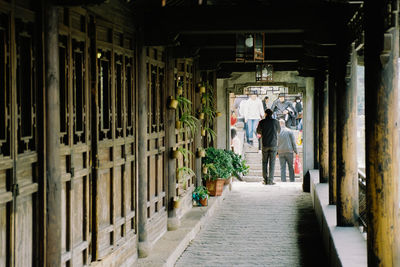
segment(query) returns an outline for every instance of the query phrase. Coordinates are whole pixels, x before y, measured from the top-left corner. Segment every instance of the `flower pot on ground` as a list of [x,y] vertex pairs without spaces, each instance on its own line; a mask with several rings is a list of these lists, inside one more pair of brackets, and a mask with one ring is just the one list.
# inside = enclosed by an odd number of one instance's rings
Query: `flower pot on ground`
[[215,180],[206,180],[206,186],[209,192],[210,196],[220,196],[222,195],[224,183],[225,179],[219,178]]
[[224,183],[225,185],[229,185],[232,181],[232,177],[227,178],[229,179],[225,179]]
[[193,201],[194,199],[196,203],[201,206],[207,206],[207,202],[209,194],[209,192],[207,188],[203,186],[197,186],[193,192]]

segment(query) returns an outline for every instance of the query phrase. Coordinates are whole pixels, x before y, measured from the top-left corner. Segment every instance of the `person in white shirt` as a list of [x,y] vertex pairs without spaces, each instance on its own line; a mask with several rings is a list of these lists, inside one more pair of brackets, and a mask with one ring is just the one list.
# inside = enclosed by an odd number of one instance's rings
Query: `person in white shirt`
[[237,132],[235,128],[231,128],[231,139],[232,137],[231,143],[231,147],[234,152],[239,155],[242,155],[242,145],[240,140],[238,136],[237,137]]
[[246,125],[246,133],[247,143],[251,145],[253,145],[253,135],[255,134],[257,126],[260,120],[261,119],[262,119],[264,115],[264,111],[262,101],[256,96],[258,95],[253,94],[249,98],[244,105],[243,109],[243,113]]

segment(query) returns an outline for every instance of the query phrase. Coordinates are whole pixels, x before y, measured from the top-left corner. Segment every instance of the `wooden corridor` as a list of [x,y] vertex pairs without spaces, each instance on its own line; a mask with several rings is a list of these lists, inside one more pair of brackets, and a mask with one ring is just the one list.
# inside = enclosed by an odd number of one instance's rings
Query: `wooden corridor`
[[226,198],[221,206],[215,211],[215,215],[200,232],[192,243],[177,262],[176,266],[282,266],[328,266],[327,258],[324,253],[323,246],[312,204],[310,195],[302,192],[300,183],[279,183],[273,186],[267,186],[257,183],[235,182],[232,191]]

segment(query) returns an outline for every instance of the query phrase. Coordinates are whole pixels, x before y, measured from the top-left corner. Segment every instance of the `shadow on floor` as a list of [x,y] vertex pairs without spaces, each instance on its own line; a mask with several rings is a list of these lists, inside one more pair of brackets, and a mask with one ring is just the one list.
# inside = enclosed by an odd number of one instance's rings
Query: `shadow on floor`
[[297,218],[297,234],[298,232],[297,240],[300,252],[301,258],[300,260],[301,266],[309,267],[310,266],[329,266],[329,260],[325,252],[323,243],[316,217],[312,204],[309,198],[306,198],[299,196],[296,202]]

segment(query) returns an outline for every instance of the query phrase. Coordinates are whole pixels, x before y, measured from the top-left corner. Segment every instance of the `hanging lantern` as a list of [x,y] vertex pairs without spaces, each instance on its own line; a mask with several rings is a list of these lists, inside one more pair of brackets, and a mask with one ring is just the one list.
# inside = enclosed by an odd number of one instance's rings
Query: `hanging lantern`
[[256,67],[256,81],[259,82],[271,82],[273,81],[272,77],[273,71],[273,66],[270,64],[257,64]]
[[253,61],[263,61],[265,56],[264,53],[265,42],[264,33],[250,33],[246,34],[236,34],[236,62]]

